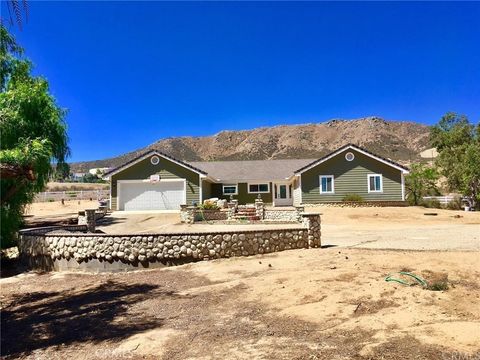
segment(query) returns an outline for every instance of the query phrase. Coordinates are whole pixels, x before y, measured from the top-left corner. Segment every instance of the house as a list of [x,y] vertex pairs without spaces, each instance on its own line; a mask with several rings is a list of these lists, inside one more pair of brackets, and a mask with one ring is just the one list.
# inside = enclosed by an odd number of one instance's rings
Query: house
[[87,171],[92,175],[102,175],[106,173],[111,168],[105,167],[101,167],[103,168],[92,168]]
[[366,201],[378,201],[396,203],[402,203],[405,199],[404,175],[409,173],[407,168],[395,162],[372,153],[356,145],[348,144],[319,159],[304,159],[240,161],[190,162],[181,161],[155,150],[150,151],[110,171],[103,176],[111,181],[111,209],[116,210],[176,210],[183,204],[191,205],[213,197],[228,199],[238,199],[240,204],[253,203],[256,198],[261,197],[264,202],[277,206],[285,206],[320,203],[341,202],[346,195],[353,194],[359,195]]

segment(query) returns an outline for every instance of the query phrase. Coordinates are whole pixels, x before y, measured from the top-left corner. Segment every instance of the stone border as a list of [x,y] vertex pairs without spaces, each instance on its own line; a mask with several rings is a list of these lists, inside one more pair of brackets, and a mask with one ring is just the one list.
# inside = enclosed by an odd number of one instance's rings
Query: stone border
[[302,214],[302,224],[295,228],[259,230],[260,229],[175,233],[139,234],[108,234],[88,232],[89,225],[78,225],[20,230],[18,246],[20,255],[31,267],[46,270],[69,270],[78,269],[94,271],[115,271],[171,265],[194,261],[262,254],[298,248],[317,248],[321,246],[321,232],[320,215],[316,213]]

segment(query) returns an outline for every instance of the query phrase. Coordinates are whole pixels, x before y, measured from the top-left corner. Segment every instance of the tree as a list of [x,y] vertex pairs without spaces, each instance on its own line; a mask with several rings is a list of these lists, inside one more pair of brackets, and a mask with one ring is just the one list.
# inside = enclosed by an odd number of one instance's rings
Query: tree
[[70,174],[70,167],[68,163],[64,162],[65,163],[58,163],[56,167],[53,175],[56,180],[64,180],[69,178]]
[[87,183],[95,183],[102,182],[102,179],[96,175],[95,174],[87,173],[82,177],[82,182]]
[[50,92],[48,82],[40,77],[34,77],[31,73],[32,65],[27,59],[23,58],[23,51],[5,27],[0,22],[0,62],[2,66],[0,74],[0,124],[1,128],[0,141],[0,166],[1,226],[0,239],[2,247],[13,244],[15,234],[22,222],[22,216],[25,205],[32,201],[36,193],[43,190],[48,180],[48,175],[52,172],[51,161],[57,162],[57,166],[64,164],[69,152],[65,119],[66,111],[58,106]]
[[436,160],[436,164],[440,172],[446,179],[450,191],[459,191],[465,196],[473,208],[479,208],[480,204],[480,124],[475,125],[470,123],[467,117],[463,115],[459,115],[450,112],[443,116],[437,125],[433,126],[431,132],[431,140],[432,146],[436,147],[439,154]]
[[422,200],[423,196],[429,195],[438,191],[437,188],[436,183],[438,180],[439,176],[435,168],[420,163],[412,164],[409,175],[406,178],[405,185],[407,192],[407,200],[413,205],[420,205]]

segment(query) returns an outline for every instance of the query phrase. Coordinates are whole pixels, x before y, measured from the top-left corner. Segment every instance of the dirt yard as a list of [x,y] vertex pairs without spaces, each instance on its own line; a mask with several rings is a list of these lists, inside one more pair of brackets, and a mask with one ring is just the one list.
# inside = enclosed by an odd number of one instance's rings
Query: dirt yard
[[[324,359],[455,359],[478,359],[480,346],[480,271],[477,252],[425,252],[330,248],[323,249],[295,250],[268,255],[194,263],[171,268],[115,274],[47,273],[42,274],[30,273],[1,280],[2,330],[2,354],[5,358],[42,359]],[[409,270],[431,281],[448,278],[448,291],[435,291],[383,281],[386,275],[401,270]]]
[[[25,273],[0,280],[2,316],[1,351],[4,358],[45,359],[355,359],[480,359],[480,267],[479,263],[480,213],[413,208],[323,208],[307,209],[322,212],[322,249],[291,250],[273,254],[194,263],[170,268],[115,274],[58,273]],[[151,232],[181,229],[178,214],[139,214],[116,212],[98,227],[109,233],[141,231]],[[386,275],[404,270],[413,272],[425,278],[437,291],[385,281]],[[57,209],[35,207],[31,212],[45,216],[59,215]],[[61,209],[73,212],[74,206]],[[91,204],[81,204],[82,210]]]

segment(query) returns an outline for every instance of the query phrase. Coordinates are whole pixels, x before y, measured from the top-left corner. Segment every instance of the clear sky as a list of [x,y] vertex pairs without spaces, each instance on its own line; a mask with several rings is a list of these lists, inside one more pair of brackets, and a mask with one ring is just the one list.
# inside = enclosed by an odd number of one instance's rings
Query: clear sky
[[474,123],[480,120],[480,3],[438,2],[352,2],[323,3],[315,2],[193,2],[45,2],[29,1],[29,20],[21,32],[15,27],[13,32],[36,66],[36,73],[46,76],[60,105],[69,109],[68,120],[72,161],[106,158],[145,146],[161,138],[177,136],[197,136],[214,134],[222,130],[247,129],[263,126],[319,122],[334,118],[353,118],[375,115],[394,120],[407,120],[433,124],[448,110],[466,114]]

